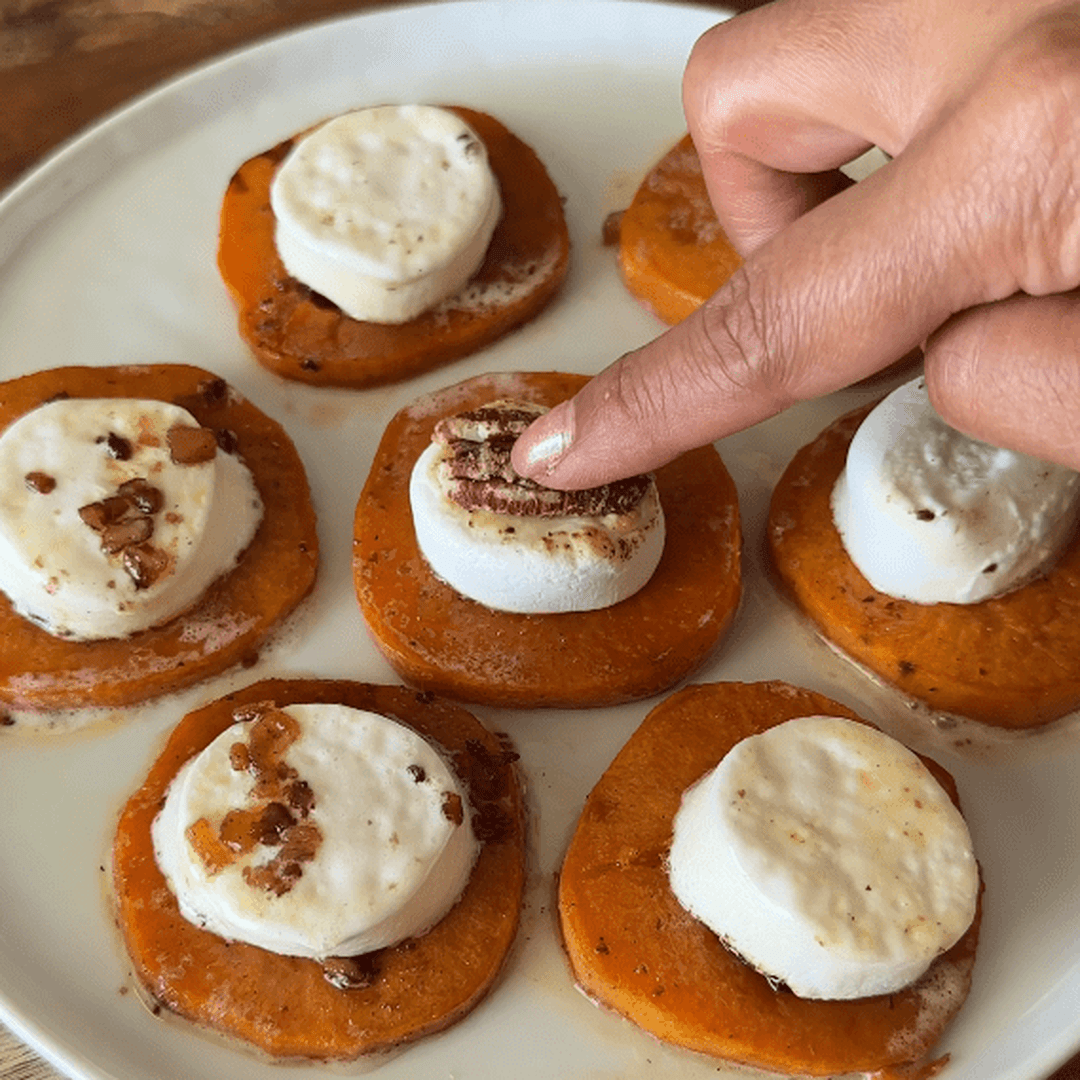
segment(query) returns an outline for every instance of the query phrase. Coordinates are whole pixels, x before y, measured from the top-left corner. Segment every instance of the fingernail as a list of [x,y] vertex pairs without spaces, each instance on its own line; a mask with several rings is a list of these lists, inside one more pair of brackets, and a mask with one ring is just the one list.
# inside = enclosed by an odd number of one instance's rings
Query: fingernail
[[572,440],[569,432],[560,430],[546,435],[529,448],[526,457],[527,464],[531,467],[544,468],[549,471],[554,468],[571,444]]
[[546,434],[542,434],[526,451],[524,465],[531,471],[543,471],[550,474],[558,464],[573,442],[573,437],[568,421],[566,404],[562,403],[554,408],[537,423],[542,428],[550,428]]

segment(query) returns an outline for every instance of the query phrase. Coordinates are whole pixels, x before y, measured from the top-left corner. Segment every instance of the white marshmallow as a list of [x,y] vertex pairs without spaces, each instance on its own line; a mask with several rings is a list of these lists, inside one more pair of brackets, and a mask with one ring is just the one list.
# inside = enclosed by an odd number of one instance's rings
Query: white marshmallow
[[[316,958],[359,955],[425,932],[451,910],[467,883],[478,851],[465,790],[439,752],[414,731],[389,718],[339,705],[301,704],[282,709],[300,724],[299,738],[288,747],[283,759],[311,789],[314,805],[304,822],[316,825],[321,835],[314,858],[304,863],[293,887],[279,896],[245,880],[245,869],[267,865],[279,848],[261,843],[214,873],[193,849],[187,830],[202,819],[216,829],[229,811],[258,807],[252,774],[232,767],[230,747],[246,739],[253,720],[234,724],[182,768],[171,784],[164,806],[152,825],[155,855],[186,919],[229,940],[244,941],[279,954]],[[463,816],[457,824],[445,807],[448,796],[455,798]]]
[[[168,621],[194,604],[215,580],[229,571],[254,536],[262,516],[262,503],[249,471],[236,457],[218,450],[211,460],[197,464],[175,464],[165,439],[172,426],[199,427],[198,422],[187,410],[165,402],[124,399],[62,399],[43,405],[20,418],[0,435],[0,584],[16,611],[57,636],[79,640],[122,637]],[[79,517],[80,508],[115,495],[120,483],[142,477],[163,494],[163,505],[153,516],[152,546],[168,557],[167,569],[153,584],[142,588],[122,566],[122,555],[105,553],[101,536]],[[111,453],[106,438],[111,435],[127,442],[132,455],[124,461]],[[38,490],[26,479],[38,473],[55,483],[51,490]]]
[[433,442],[418,459],[410,478],[410,500],[419,549],[435,573],[462,594],[493,609],[519,613],[553,613],[590,610],[611,606],[636,593],[649,581],[662,556],[665,535],[663,513],[654,482],[633,512],[595,517],[528,517],[465,509],[448,498],[438,468],[446,448]]
[[299,141],[278,170],[271,185],[271,204],[276,220],[275,242],[286,271],[356,319],[390,324],[406,322],[460,290],[481,266],[502,209],[498,183],[488,163],[486,148],[474,131],[453,112],[429,106],[409,105],[363,109],[332,119]]
[[831,505],[836,525],[851,560],[874,588],[889,595],[920,603],[975,603],[1017,587],[1051,563],[1075,534],[1080,496],[1080,473],[974,440],[947,426],[930,405],[924,379],[918,378],[895,390],[864,419],[850,445],[846,465],[834,488]]
[[669,865],[671,887],[678,900],[751,966],[805,998],[849,999],[893,992],[913,982],[966,931],[974,916],[980,879],[966,822],[917,755],[870,726],[834,717],[809,717],[789,721],[737,743],[718,766],[685,792],[675,822]]

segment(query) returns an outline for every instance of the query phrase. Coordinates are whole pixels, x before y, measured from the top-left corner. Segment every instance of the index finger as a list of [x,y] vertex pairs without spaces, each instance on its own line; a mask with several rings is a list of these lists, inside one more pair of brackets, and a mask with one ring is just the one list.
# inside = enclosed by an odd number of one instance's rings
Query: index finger
[[653,468],[683,451],[749,426],[798,401],[820,396],[873,373],[921,343],[954,313],[1024,291],[1037,294],[1064,290],[1080,283],[1080,265],[1072,238],[1080,234],[1080,211],[1070,194],[1078,184],[1073,156],[1056,152],[1067,129],[1080,141],[1080,126],[1060,88],[1074,76],[1080,44],[1080,16],[1065,14],[1041,26],[986,70],[977,88],[894,160],[866,180],[812,209],[763,244],[703,307],[655,341],[623,358],[592,381],[578,396],[538,421],[515,446],[514,465],[524,474],[555,487],[583,487]]

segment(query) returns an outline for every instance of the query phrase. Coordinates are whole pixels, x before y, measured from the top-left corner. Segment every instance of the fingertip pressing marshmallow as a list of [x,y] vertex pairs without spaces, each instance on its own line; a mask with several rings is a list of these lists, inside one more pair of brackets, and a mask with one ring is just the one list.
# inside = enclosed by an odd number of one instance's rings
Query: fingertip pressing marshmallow
[[458,292],[481,266],[502,208],[498,183],[490,167],[485,146],[470,126],[452,111],[431,106],[404,105],[357,110],[328,121],[298,142],[275,174],[271,187],[271,206],[276,219],[275,242],[286,271],[356,319],[389,324],[404,323]]
[[846,464],[832,491],[833,518],[851,560],[874,588],[886,594],[918,603],[974,604],[1017,587],[1052,563],[1075,534],[1080,503],[1080,473],[972,439],[946,425],[931,406],[924,379],[916,378],[890,394],[863,421],[850,444]]
[[[509,462],[510,441],[502,448],[489,476],[462,482],[454,462],[461,443],[434,440],[417,461],[410,478],[410,499],[418,547],[434,572],[461,594],[499,611],[534,614],[586,611],[611,606],[636,593],[650,580],[662,556],[665,536],[663,510],[652,478],[640,478],[643,493],[632,506],[614,512],[541,514],[536,505],[542,498],[563,496],[517,476]],[[519,403],[498,402],[490,408],[515,408],[531,420],[542,411]],[[474,440],[462,440],[486,456],[492,445],[484,432]],[[508,513],[487,506],[507,507]]]
[[439,751],[413,730],[389,718],[340,705],[302,704],[266,709],[231,726],[178,772],[152,828],[155,857],[186,919],[226,939],[244,941],[276,953],[318,959],[360,955],[426,932],[449,911],[467,885],[478,851],[465,789]]
[[16,611],[56,636],[77,640],[118,638],[167,622],[194,604],[215,580],[229,571],[254,536],[262,516],[262,503],[250,472],[237,457],[218,449],[215,432],[204,427],[184,408],[162,401],[68,398],[47,403],[19,418],[0,435],[0,584]]
[[679,902],[751,966],[805,998],[850,999],[894,992],[912,983],[967,930],[974,916],[979,888],[979,874],[966,822],[918,756],[874,727],[841,718],[817,716],[791,720],[739,742],[714,769],[685,792],[675,822],[669,861],[670,885]]

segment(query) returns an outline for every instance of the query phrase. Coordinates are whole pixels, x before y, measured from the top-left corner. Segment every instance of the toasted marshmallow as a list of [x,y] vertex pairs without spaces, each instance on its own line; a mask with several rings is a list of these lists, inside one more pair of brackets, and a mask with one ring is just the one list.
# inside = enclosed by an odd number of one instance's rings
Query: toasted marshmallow
[[467,884],[478,850],[464,787],[440,753],[417,733],[390,718],[340,705],[302,704],[269,710],[231,726],[179,771],[152,826],[155,857],[186,919],[226,939],[244,941],[276,953],[318,959],[362,954],[426,932],[450,910]]
[[115,638],[167,622],[193,605],[216,579],[228,572],[254,536],[262,516],[262,503],[249,470],[235,457],[218,449],[213,431],[203,429],[187,410],[167,402],[126,399],[61,399],[38,407],[11,424],[0,437],[0,585],[17,612],[54,635],[75,640]]
[[677,900],[751,966],[805,998],[849,999],[893,992],[913,982],[965,932],[974,917],[980,882],[967,823],[918,756],[869,725],[834,717],[813,716],[789,721],[739,742],[716,767],[685,792],[676,818],[669,860],[670,883]]
[[834,519],[849,557],[874,588],[889,595],[915,602],[972,604],[1018,587],[1052,563],[1075,535],[1080,497],[1080,474],[1072,470],[974,440],[946,425],[930,404],[924,378],[916,378],[893,392],[865,418],[851,442],[845,467],[831,494]]
[[[490,450],[499,436],[488,429],[488,421],[470,422],[467,414],[459,420],[470,437],[448,440],[436,438],[417,460],[410,478],[410,499],[418,547],[434,572],[460,593],[495,610],[533,614],[584,611],[611,606],[636,593],[650,580],[662,556],[665,535],[663,513],[655,483],[651,478],[633,478],[641,494],[613,512],[561,514],[539,504],[563,499],[565,494],[541,487],[514,474],[508,458],[512,439],[505,439],[501,451]],[[455,461],[461,441],[478,448],[486,459],[489,452],[498,455],[491,469],[496,475],[462,481]],[[518,402],[496,402],[470,415],[517,413],[515,432],[544,411],[541,407]],[[594,502],[602,511],[614,485],[594,492],[566,494],[566,501]]]
[[274,242],[288,273],[335,303],[345,314],[360,320],[391,324],[405,322],[460,291],[481,266],[502,208],[498,183],[488,163],[486,147],[473,130],[452,111],[429,106],[411,105],[362,109],[330,120],[299,141],[278,170],[271,185],[271,205],[276,221]]

